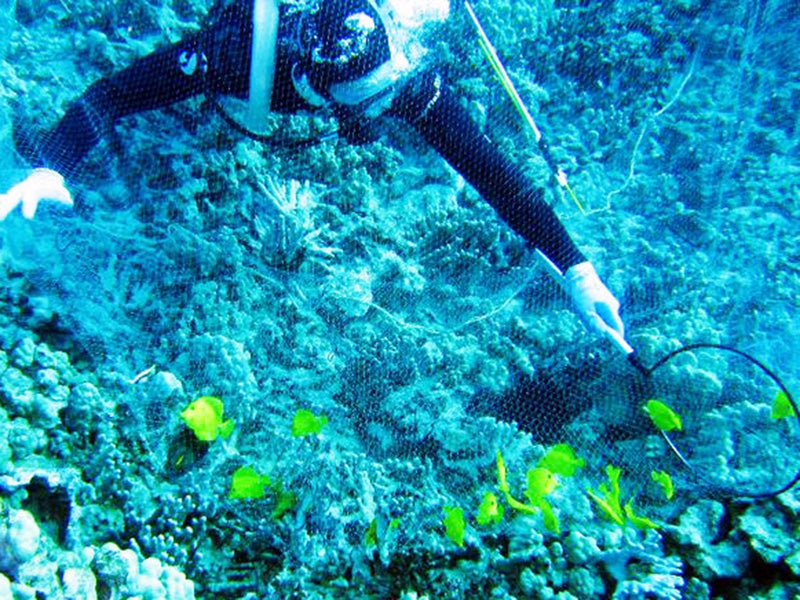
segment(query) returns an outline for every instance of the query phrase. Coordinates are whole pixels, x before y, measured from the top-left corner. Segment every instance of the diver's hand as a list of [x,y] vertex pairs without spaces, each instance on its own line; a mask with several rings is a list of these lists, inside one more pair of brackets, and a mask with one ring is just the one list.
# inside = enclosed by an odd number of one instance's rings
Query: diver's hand
[[590,329],[617,339],[624,339],[624,325],[619,315],[620,304],[600,279],[591,263],[587,261],[573,266],[566,271],[564,275],[567,291],[571,298],[578,313]]
[[23,216],[29,219],[33,218],[37,209],[39,202],[43,200],[49,200],[59,202],[68,206],[73,206],[73,200],[69,191],[65,185],[63,176],[54,170],[43,168],[37,168],[24,180],[10,188],[5,194],[0,194],[0,221],[4,220],[8,214],[21,204]]

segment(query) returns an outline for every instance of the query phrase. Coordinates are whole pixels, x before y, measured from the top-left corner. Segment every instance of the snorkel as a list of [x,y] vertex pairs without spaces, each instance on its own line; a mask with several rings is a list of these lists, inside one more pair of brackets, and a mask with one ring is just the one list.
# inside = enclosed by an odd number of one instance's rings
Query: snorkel
[[269,112],[274,81],[279,18],[278,0],[254,0],[253,17],[253,30],[251,51],[250,82],[246,121],[253,129],[257,129],[263,125]]

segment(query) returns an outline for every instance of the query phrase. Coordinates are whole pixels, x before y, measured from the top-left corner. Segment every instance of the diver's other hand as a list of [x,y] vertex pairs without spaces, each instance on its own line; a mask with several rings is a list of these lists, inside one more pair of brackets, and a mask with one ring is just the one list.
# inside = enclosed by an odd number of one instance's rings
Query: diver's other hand
[[59,202],[68,206],[73,206],[73,200],[69,191],[66,187],[63,176],[54,170],[43,168],[37,168],[30,173],[26,179],[10,188],[6,193],[0,195],[0,221],[4,220],[8,214],[21,204],[23,216],[29,219],[33,218],[41,200],[47,200]]
[[587,261],[570,267],[564,275],[567,290],[577,311],[588,327],[597,332],[611,336],[615,338],[624,339],[624,325],[619,315],[620,303],[602,282],[591,263]]

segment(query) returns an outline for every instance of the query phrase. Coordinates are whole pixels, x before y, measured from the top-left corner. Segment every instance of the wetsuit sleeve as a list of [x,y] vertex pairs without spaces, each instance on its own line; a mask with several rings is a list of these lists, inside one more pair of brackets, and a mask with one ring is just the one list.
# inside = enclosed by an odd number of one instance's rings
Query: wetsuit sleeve
[[81,161],[118,119],[125,116],[169,105],[209,90],[242,97],[247,95],[252,28],[252,2],[238,2],[223,12],[213,25],[177,43],[142,58],[123,70],[91,85],[82,96],[72,103],[53,130],[27,137],[23,130],[15,133],[18,150],[33,166],[52,168],[68,178],[74,175]]
[[405,86],[395,99],[389,114],[399,117],[411,124],[443,158],[449,162],[482,196],[515,231],[554,262],[563,272],[570,267],[586,260],[569,236],[552,209],[544,201],[544,192],[516,165],[500,153],[494,144],[482,133],[455,96],[444,84],[441,77],[434,73],[429,73]]

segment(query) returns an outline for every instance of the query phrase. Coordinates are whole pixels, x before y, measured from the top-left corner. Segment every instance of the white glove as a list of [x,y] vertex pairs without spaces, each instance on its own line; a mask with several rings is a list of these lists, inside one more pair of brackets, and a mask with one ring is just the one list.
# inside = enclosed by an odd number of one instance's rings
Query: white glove
[[39,202],[43,200],[49,200],[59,202],[68,206],[73,206],[73,200],[69,191],[65,185],[63,176],[55,171],[44,168],[37,168],[26,179],[10,188],[5,194],[0,194],[0,222],[21,203],[23,216],[29,219],[33,218],[37,209]]
[[570,267],[564,274],[566,289],[572,300],[577,311],[589,328],[599,333],[608,335],[618,339],[624,339],[624,325],[619,315],[620,304],[600,279],[592,264],[587,261]]

